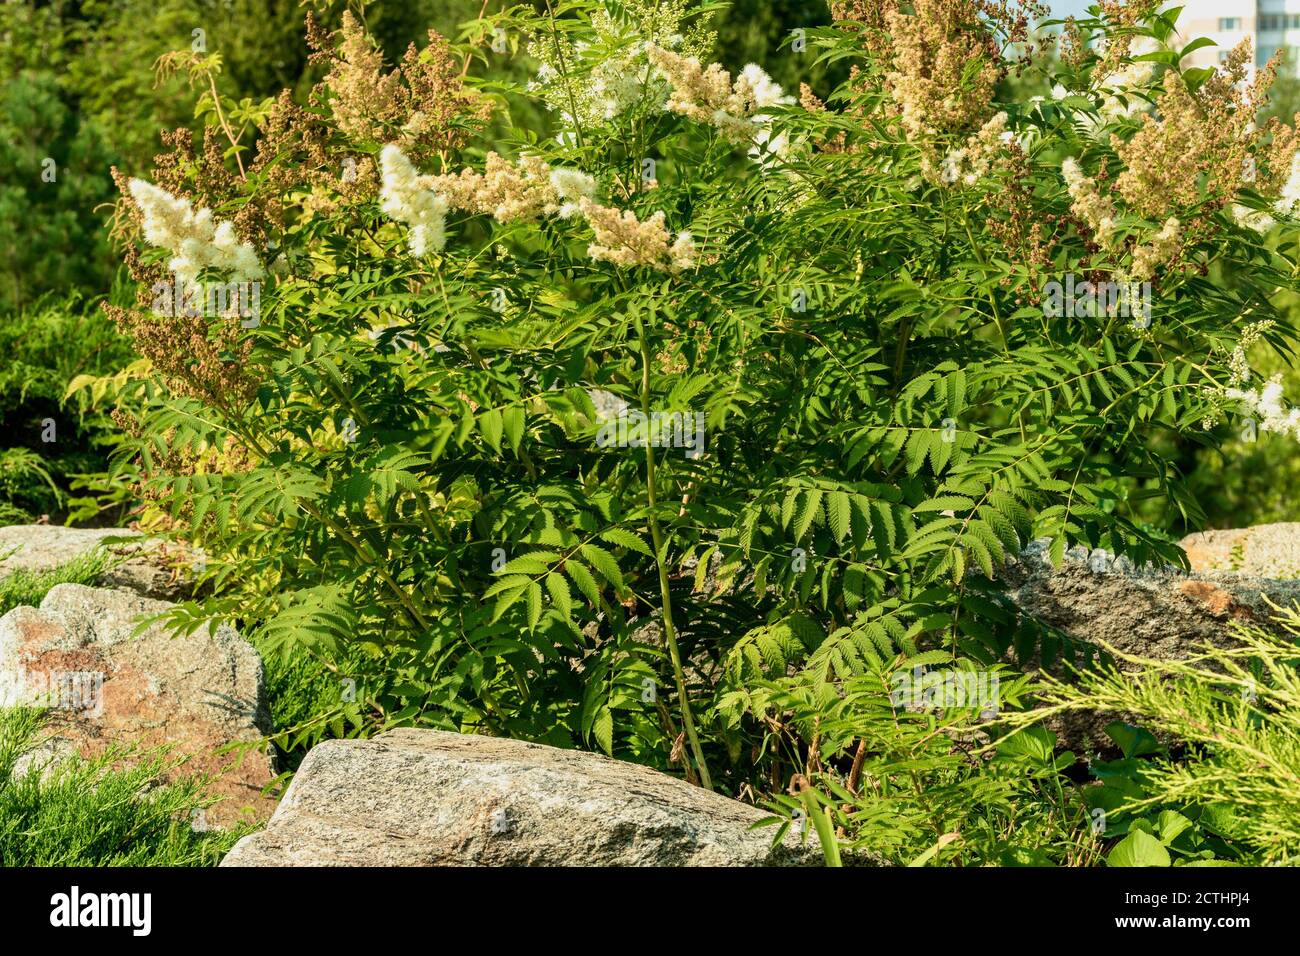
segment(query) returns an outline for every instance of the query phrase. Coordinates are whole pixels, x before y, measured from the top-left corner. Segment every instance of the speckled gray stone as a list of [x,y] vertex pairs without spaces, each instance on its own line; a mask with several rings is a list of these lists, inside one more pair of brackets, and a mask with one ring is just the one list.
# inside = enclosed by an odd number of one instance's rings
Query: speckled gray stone
[[[71,583],[52,587],[38,608],[19,606],[0,618],[0,706],[52,706],[49,731],[60,743],[43,746],[27,763],[39,768],[73,749],[89,758],[120,747],[144,751],[164,747],[187,761],[180,772],[213,776],[209,791],[221,801],[207,815],[220,826],[247,817],[262,821],[270,815],[275,801],[261,792],[275,776],[270,757],[261,743],[269,724],[261,659],[254,648],[229,625],[182,636],[157,623],[135,634],[140,617],[160,613],[173,605],[119,589],[94,588]],[[230,744],[250,744],[242,754],[220,752]]]
[[818,865],[822,860],[814,837],[805,845],[790,831],[783,845],[772,848],[773,827],[750,828],[769,812],[704,790],[655,770],[594,754],[505,739],[428,730],[397,729],[370,740],[328,740],[311,749],[266,829],[241,840],[224,859],[222,866],[415,866],[438,865],[501,866],[691,866]]
[[[1237,625],[1273,626],[1270,602],[1286,607],[1300,600],[1300,581],[1283,581],[1226,572],[1187,573],[1171,567],[1135,567],[1100,550],[1075,549],[1055,568],[1046,560],[1046,543],[1035,542],[1003,572],[1012,599],[1027,613],[1083,642],[1103,642],[1125,653],[1154,660],[1179,660],[1197,652],[1199,645],[1234,646]],[[1061,745],[1073,749],[1107,747],[1112,744],[1102,731],[1106,724],[1124,715],[1076,713],[1049,722]]]
[[1289,580],[1300,578],[1300,522],[1268,524],[1238,529],[1212,530],[1187,536],[1180,543],[1187,553],[1193,570],[1235,572],[1260,577]]

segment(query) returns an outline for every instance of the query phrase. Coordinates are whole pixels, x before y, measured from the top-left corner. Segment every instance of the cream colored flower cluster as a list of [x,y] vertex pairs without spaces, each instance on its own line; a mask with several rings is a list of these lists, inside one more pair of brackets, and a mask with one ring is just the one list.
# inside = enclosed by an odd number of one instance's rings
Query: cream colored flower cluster
[[1228,388],[1224,392],[1225,397],[1240,402],[1252,417],[1257,417],[1259,430],[1285,435],[1300,440],[1300,408],[1288,405],[1284,399],[1280,373],[1272,377],[1260,390]]
[[1295,215],[1300,207],[1300,152],[1296,152],[1292,159],[1289,175],[1280,192],[1279,198],[1275,204],[1275,209],[1280,213],[1286,215]]
[[731,74],[717,62],[703,68],[698,58],[685,56],[653,45],[646,49],[650,61],[671,86],[664,108],[699,122],[710,123],[736,142],[751,142],[759,131],[766,129],[769,121],[762,111],[774,106],[791,104],[795,101],[756,64],[749,64],[732,80]]
[[577,203],[582,197],[594,197],[596,186],[594,178],[577,170],[553,169],[536,155],[525,155],[514,165],[492,151],[487,157],[484,173],[467,168],[458,174],[428,177],[429,185],[455,209],[489,215],[502,223],[534,220],[543,215],[557,215],[568,219],[578,211]]
[[[1067,157],[1062,164],[1062,175],[1072,202],[1072,211],[1092,229],[1097,244],[1116,252],[1116,223],[1117,213],[1114,205],[1101,195],[1096,183],[1086,175],[1073,157]],[[1133,247],[1129,278],[1138,281],[1150,281],[1161,266],[1173,260],[1181,250],[1182,224],[1176,217],[1169,217],[1155,236],[1147,243]]]
[[[1295,217],[1300,214],[1300,150],[1292,156],[1288,177],[1281,187],[1278,197],[1272,207],[1276,214],[1287,217]],[[1267,212],[1245,206],[1235,202],[1231,208],[1231,215],[1238,224],[1262,234],[1268,232],[1276,223],[1276,219]],[[1253,177],[1245,177],[1246,182],[1253,182]]]
[[1005,128],[1009,119],[1005,112],[999,112],[990,119],[960,147],[949,152],[936,168],[928,155],[923,156],[922,167],[927,179],[945,186],[972,186],[987,175],[994,161],[1013,134]]
[[[1278,198],[1273,204],[1273,210],[1279,215],[1293,217],[1300,213],[1300,151],[1292,157],[1288,178],[1282,186]],[[1253,230],[1261,234],[1266,233],[1276,225],[1276,219],[1265,211],[1248,207],[1235,202],[1231,208],[1232,219],[1240,225]],[[1243,177],[1247,183],[1253,182],[1253,177]]]
[[1095,182],[1085,174],[1075,158],[1067,157],[1062,164],[1062,175],[1072,202],[1072,209],[1092,230],[1098,244],[1106,246],[1114,236],[1116,213],[1115,206],[1101,195]]
[[1159,267],[1174,260],[1181,248],[1182,228],[1180,221],[1174,217],[1170,217],[1149,243],[1136,246],[1133,251],[1130,272],[1131,276],[1138,281],[1148,281],[1153,278]]
[[1276,223],[1275,219],[1267,213],[1261,210],[1251,208],[1239,203],[1234,203],[1230,210],[1233,220],[1242,227],[1251,229],[1257,233],[1264,234],[1271,230]]
[[173,255],[168,266],[181,282],[190,287],[198,286],[198,277],[206,268],[228,272],[233,281],[253,281],[263,276],[263,268],[252,245],[239,241],[230,222],[214,220],[210,209],[205,208],[195,211],[191,202],[183,197],[178,197],[155,185],[139,179],[130,179],[129,192],[141,212],[144,238],[150,245],[170,251]]
[[[1103,126],[1118,119],[1133,117],[1147,110],[1147,102],[1135,94],[1136,90],[1149,88],[1154,75],[1156,65],[1151,61],[1127,62],[1114,72],[1102,77],[1095,85],[1103,92],[1103,101],[1098,110],[1098,119],[1091,125],[1093,133],[1100,133]],[[1150,37],[1137,37],[1131,42],[1129,57],[1155,52],[1159,45]]]
[[380,156],[381,184],[381,211],[387,216],[408,226],[408,249],[417,258],[443,249],[446,241],[445,219],[448,208],[448,202],[430,188],[426,177],[421,176],[399,147],[390,143],[382,149]]
[[656,75],[647,58],[647,47],[655,45],[690,55],[701,55],[715,45],[716,35],[708,27],[708,17],[695,17],[692,0],[621,0],[616,4],[595,4],[590,17],[590,31],[571,34],[540,31],[532,37],[527,50],[531,58],[539,62],[538,72],[527,88],[558,114],[563,126],[558,135],[561,143],[573,145],[577,126],[590,131],[640,106],[653,110],[661,107],[668,93],[666,84]]
[[1275,326],[1274,320],[1262,320],[1250,324],[1245,327],[1229,358],[1230,384],[1236,386],[1248,381],[1252,375],[1248,357],[1249,350],[1263,335]]
[[483,174],[468,168],[457,174],[422,177],[397,146],[390,144],[381,151],[381,209],[387,216],[410,226],[409,249],[415,257],[444,248],[446,214],[450,208],[488,215],[503,223],[534,220],[545,214],[567,219],[580,214],[592,229],[596,240],[587,248],[591,258],[624,266],[647,266],[675,274],[695,264],[695,246],[689,231],[670,238],[662,211],[641,222],[635,214],[595,202],[596,183],[592,176],[575,169],[553,168],[536,156],[525,156],[514,165],[493,152],[488,155]]
[[682,231],[672,240],[666,227],[664,213],[660,210],[642,222],[632,212],[601,205],[584,197],[580,202],[582,212],[593,231],[596,240],[588,246],[588,254],[597,261],[607,261],[622,267],[645,266],[675,274],[695,265],[695,245],[690,232]]
[[[557,111],[567,128],[579,125],[590,127],[616,118],[647,96],[645,81],[649,72],[644,54],[644,43],[631,48],[628,52],[603,59],[590,68],[579,88],[573,90],[553,66],[543,61],[534,79],[526,86],[529,92],[540,94],[559,104]],[[589,43],[574,44],[574,53],[581,63],[590,48]],[[573,97],[554,95],[554,87],[564,87],[566,92],[572,91]],[[540,49],[545,55],[550,45],[548,40]]]
[[905,13],[902,4],[892,0],[876,5],[888,38],[887,70],[884,79],[896,112],[909,140],[917,145],[932,137],[967,136],[989,113],[996,86],[1006,70],[1003,61],[990,49],[985,14],[992,14],[996,21],[995,4],[985,4],[975,0],[914,0],[906,5],[911,10]]

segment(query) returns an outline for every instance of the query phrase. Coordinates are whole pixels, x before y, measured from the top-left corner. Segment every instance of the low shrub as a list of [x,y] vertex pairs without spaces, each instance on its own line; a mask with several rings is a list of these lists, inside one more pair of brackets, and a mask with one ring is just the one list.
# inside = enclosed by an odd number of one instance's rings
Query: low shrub
[[[79,477],[107,471],[110,451],[119,439],[119,432],[105,413],[90,409],[83,396],[68,397],[68,387],[80,376],[98,376],[117,371],[134,357],[132,347],[95,305],[74,298],[61,302],[49,298],[26,310],[0,314],[0,348],[7,360],[0,372],[0,427],[10,447],[0,448],[0,524],[28,523],[45,514],[57,521],[73,513],[85,519],[97,515],[99,506],[85,496],[74,496]],[[107,521],[121,516],[120,507],[105,516]]]
[[[1144,562],[1186,563],[1169,529],[1204,519],[1172,447],[1221,440],[1216,424],[1251,416],[1261,430],[1297,438],[1300,414],[1250,367],[1254,348],[1285,352],[1296,331],[1275,297],[1295,288],[1300,139],[1289,125],[1256,123],[1271,77],[1238,48],[1219,70],[1187,69],[1173,14],[1114,8],[1070,27],[1059,59],[1042,56],[1018,11],[961,0],[920,0],[907,6],[836,3],[837,24],[804,31],[808,62],[854,67],[834,89],[785,91],[755,64],[735,74],[713,63],[707,12],[679,3],[566,4],[562,14],[516,7],[475,27],[516,38],[538,67],[529,84],[465,73],[463,56],[492,58],[434,35],[390,69],[356,18],[307,32],[324,75],[302,105],[287,94],[263,109],[227,102],[250,138],[208,113],[212,149],[179,138],[148,176],[119,176],[135,307],[109,309],[146,361],[108,385],[126,431],[115,465],[145,500],[145,516],[204,548],[213,595],[169,615],[183,629],[233,617],[269,652],[303,653],[319,663],[283,675],[298,702],[283,713],[311,736],[416,724],[598,748],[739,795],[868,771],[899,796],[891,841],[903,858],[1091,862],[1102,848],[1078,837],[1090,810],[1042,736],[1016,736],[979,772],[947,733],[997,732],[995,713],[942,728],[902,716],[887,687],[900,672],[998,674],[1003,696],[1046,632],[1005,598],[998,572],[1031,538],[1049,538],[1053,560],[1080,543]],[[560,135],[545,139],[510,119],[516,102],[547,109]],[[1009,72],[1043,70],[1051,98],[1015,98]],[[211,61],[178,54],[165,65],[210,79]],[[986,795],[996,811],[966,814],[971,793]],[[490,123],[509,132],[490,149],[478,136]],[[256,298],[211,297],[234,284]]]

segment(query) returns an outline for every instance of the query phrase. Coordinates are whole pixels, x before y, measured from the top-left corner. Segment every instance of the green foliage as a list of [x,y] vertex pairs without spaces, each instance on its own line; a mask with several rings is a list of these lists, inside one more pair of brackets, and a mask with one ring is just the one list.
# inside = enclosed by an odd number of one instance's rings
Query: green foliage
[[[1103,847],[1091,830],[1083,788],[1062,775],[1076,761],[1073,753],[1055,754],[1055,735],[1034,727],[1001,739],[991,756],[978,727],[978,712],[963,708],[899,708],[891,706],[889,688],[897,682],[858,677],[845,683],[843,699],[822,701],[811,682],[782,685],[775,700],[796,724],[806,723],[817,748],[800,780],[801,794],[773,799],[775,838],[823,813],[840,834],[836,842],[845,854],[873,853],[896,865],[1088,865],[1098,861]],[[1019,690],[1012,686],[1007,700],[1016,700]]]
[[[1294,442],[1287,437],[1259,431],[1253,427],[1224,425],[1222,443],[1208,447],[1198,444],[1189,445],[1181,455],[1187,466],[1189,486],[1206,513],[1206,527],[1231,528],[1297,520],[1297,513],[1291,489],[1300,483],[1300,459]],[[1286,360],[1265,347],[1253,350],[1252,365],[1263,380],[1279,374],[1287,394],[1300,394],[1300,377]],[[1295,316],[1295,305],[1280,296],[1282,305],[1290,316]]]
[[197,831],[190,826],[196,812],[210,805],[197,778],[164,783],[164,775],[176,765],[163,754],[139,754],[130,769],[115,769],[113,764],[125,754],[115,751],[89,761],[73,757],[59,762],[42,774],[39,759],[25,770],[16,769],[19,758],[39,742],[44,715],[29,709],[0,709],[0,865],[10,867],[33,866],[213,866],[245,831]]
[[[1291,332],[1265,293],[1293,286],[1292,241],[1263,247],[1221,223],[1184,256],[1236,264],[1237,284],[1217,289],[1195,268],[1166,272],[1148,329],[1113,317],[1052,317],[1039,305],[1043,268],[1006,249],[1005,170],[956,189],[926,179],[926,145],[909,142],[871,85],[843,85],[833,98],[847,113],[771,106],[774,122],[801,147],[761,164],[716,129],[660,108],[651,82],[639,103],[554,141],[513,126],[500,148],[593,174],[603,200],[693,231],[700,262],[676,274],[595,261],[583,217],[500,222],[486,214],[453,214],[447,249],[416,259],[375,195],[333,192],[323,214],[301,210],[307,187],[282,187],[254,175],[213,215],[228,218],[246,202],[273,199],[295,210],[272,229],[279,262],[262,295],[261,323],[239,334],[241,355],[214,393],[215,365],[150,377],[121,399],[142,424],[119,461],[155,506],[209,554],[214,598],[176,609],[175,622],[192,628],[221,615],[246,621],[266,648],[305,650],[363,691],[352,712],[328,711],[338,733],[417,723],[592,747],[714,781],[729,790],[806,765],[818,731],[785,718],[793,694],[828,708],[843,693],[859,703],[895,667],[939,659],[987,671],[1049,649],[1042,632],[999,593],[998,569],[1032,537],[1049,537],[1054,557],[1078,542],[1146,562],[1184,559],[1134,502],[1149,499],[1194,521],[1200,510],[1160,443],[1169,436],[1203,435],[1202,421],[1219,414],[1237,320],[1247,306]],[[1071,201],[1053,156],[1117,157],[1066,119],[1060,102],[1003,103],[1028,147],[1015,216],[1070,218]],[[708,440],[703,452],[602,443],[601,391],[645,413],[700,414]],[[334,91],[315,160],[285,144],[282,162],[309,165],[313,191],[351,156],[375,157],[400,121],[348,133],[329,112],[348,108]],[[493,19],[509,33],[600,43],[588,3],[564,3],[553,18],[521,7]],[[1075,226],[1060,229],[1047,276],[1095,269],[1095,250]],[[819,59],[877,68],[852,34],[820,26],[807,34]],[[657,187],[629,191],[644,155],[657,156]],[[491,84],[508,109],[532,97],[508,77]],[[954,787],[998,785],[996,779],[967,778],[933,754]],[[428,173],[476,164],[474,148],[421,170]],[[247,460],[238,468],[202,464],[234,446]],[[813,149],[843,134],[851,151]],[[639,6],[611,5],[636,27]],[[1135,234],[1160,225],[1125,219]]]
[[[1092,92],[1043,101],[1004,81],[987,111],[1003,110],[1017,145],[972,182],[944,183],[934,168],[970,140],[908,130],[862,37],[809,15],[806,54],[781,51],[780,79],[812,81],[829,110],[773,103],[738,142],[708,109],[702,122],[664,108],[668,79],[654,75],[636,39],[707,35],[712,6],[572,2],[514,7],[465,25],[446,62],[474,65],[465,83],[493,98],[498,114],[476,139],[474,117],[357,116],[401,100],[356,74],[319,93],[302,125],[287,133],[264,108],[271,78],[303,95],[306,72],[247,76],[256,96],[231,95],[234,69],[206,59],[195,113],[225,154],[180,164],[186,196],[223,223],[257,210],[255,249],[266,269],[257,323],[153,313],[149,285],[175,253],[143,242],[134,333],[143,359],[115,376],[77,376],[69,391],[134,423],[115,439],[114,486],[141,490],[144,523],[170,528],[206,552],[206,596],[166,615],[182,631],[236,619],[267,658],[276,744],[291,764],[317,740],[422,725],[599,749],[778,807],[777,829],[807,822],[828,858],[866,850],[909,865],[1184,864],[1288,857],[1291,820],[1270,804],[1267,827],[1247,842],[1203,796],[1169,783],[1228,758],[1144,752],[1139,733],[1116,729],[1122,757],[1080,770],[1043,727],[1001,725],[1028,693],[1018,666],[1063,658],[1096,695],[1095,654],[1028,618],[1003,592],[998,573],[1032,538],[1048,538],[1053,560],[1078,543],[1144,562],[1184,562],[1169,533],[1206,520],[1185,450],[1225,440],[1232,355],[1245,316],[1274,322],[1261,343],[1284,360],[1296,330],[1284,304],[1297,282],[1295,222],[1286,217],[1267,241],[1238,226],[1211,196],[1176,211],[1198,225],[1159,271],[1149,327],[1114,315],[1051,315],[1041,304],[1050,277],[1124,275],[1163,222],[1124,212],[1118,246],[1104,256],[1060,173],[1065,156],[1092,170],[1121,168],[1133,118],[1100,117]],[[375,177],[347,180],[425,123],[444,122],[445,148],[410,150],[427,176],[481,168],[488,149],[592,175],[599,204],[692,237],[694,262],[611,264],[591,213],[526,217],[458,208],[447,217],[448,244],[413,257],[410,223]],[[680,415],[702,423],[704,443],[607,441],[618,404],[634,415]],[[645,80],[619,109],[588,111],[603,55]],[[995,707],[934,705],[929,696],[963,681],[995,680]],[[1050,63],[1035,83],[1088,91],[1099,56],[1085,51],[1082,65]],[[528,50],[547,50],[544,97],[533,87]],[[139,210],[123,209],[126,235],[139,239]],[[113,99],[129,111],[147,100],[122,88]],[[774,129],[789,147],[753,155]],[[507,51],[483,46],[499,27]],[[1021,227],[1050,232],[1040,248]]]
[[[0,348],[7,360],[0,372],[0,427],[13,447],[0,449],[0,520],[7,524],[28,522],[45,513],[57,517],[85,504],[69,498],[78,475],[105,471],[109,452],[120,436],[106,413],[89,410],[83,402],[64,399],[68,384],[78,375],[97,376],[117,369],[131,357],[131,346],[99,309],[73,298],[63,303],[44,301],[24,311],[0,313]],[[89,514],[98,510],[91,503]]]
[[[0,312],[27,306],[47,292],[107,285],[114,271],[97,207],[111,199],[112,185],[107,173],[114,157],[106,143],[103,131],[93,119],[79,115],[62,95],[55,76],[47,70],[24,70],[6,74],[0,85],[0,166],[7,170],[0,191]],[[0,12],[0,30],[9,17]]]
[[[1293,864],[1300,852],[1300,809],[1295,798],[1300,789],[1300,750],[1296,725],[1300,718],[1300,671],[1294,636],[1300,633],[1300,609],[1279,610],[1280,634],[1255,627],[1238,627],[1239,645],[1225,648],[1207,647],[1185,662],[1156,661],[1115,654],[1137,670],[1100,669],[1084,674],[1077,684],[1050,680],[1036,717],[1074,709],[1131,714],[1156,732],[1187,743],[1198,759],[1152,759],[1137,771],[1123,762],[1100,767],[1105,786],[1096,805],[1130,814],[1115,820],[1131,834],[1140,828],[1171,852],[1171,862],[1209,863],[1224,857],[1259,864]],[[1123,853],[1142,852],[1148,865],[1162,860],[1146,837],[1136,837]],[[1124,754],[1126,763],[1138,755],[1131,743]],[[1183,840],[1194,820],[1199,828]]]
[[[327,26],[336,26],[346,3],[323,0],[304,5],[268,0],[99,0],[71,4],[17,0],[0,5],[0,168],[7,170],[0,186],[0,313],[25,308],[47,292],[106,293],[116,271],[104,227],[115,192],[109,166],[139,170],[159,151],[158,132],[202,125],[183,76],[156,77],[151,67],[165,54],[199,48],[220,58],[216,86],[235,103],[254,104],[286,87],[304,93],[312,80],[301,32],[305,5]],[[431,26],[451,34],[481,8],[477,0],[446,0],[427,9],[413,3],[365,2],[366,20],[391,57],[399,56]],[[46,158],[55,161],[55,180],[44,180]]]
[[366,660],[356,653],[340,662],[334,655],[320,656],[299,645],[275,648],[262,637],[257,643],[264,659],[266,696],[270,704],[272,731],[270,737],[279,754],[278,764],[286,771],[293,771],[312,746],[324,739],[367,736],[382,726],[381,716],[373,708],[367,687],[348,675],[366,673]]

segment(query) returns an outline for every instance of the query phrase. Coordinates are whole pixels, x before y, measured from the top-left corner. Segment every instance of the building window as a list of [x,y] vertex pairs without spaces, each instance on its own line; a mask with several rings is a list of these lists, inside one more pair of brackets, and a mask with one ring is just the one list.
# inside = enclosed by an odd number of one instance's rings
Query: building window
[[1237,17],[1225,17],[1218,20],[1218,29],[1221,31],[1235,31],[1241,29],[1242,18]]
[[1281,28],[1280,24],[1285,22],[1286,18],[1275,15],[1262,15],[1258,21],[1260,31],[1270,31],[1277,30]]

